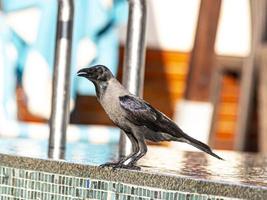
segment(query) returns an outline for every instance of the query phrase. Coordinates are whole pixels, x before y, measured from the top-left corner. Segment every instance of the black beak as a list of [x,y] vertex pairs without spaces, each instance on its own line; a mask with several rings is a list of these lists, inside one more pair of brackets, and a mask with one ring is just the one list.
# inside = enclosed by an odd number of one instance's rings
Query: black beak
[[77,72],[78,77],[79,76],[84,77],[89,77],[90,76],[90,72],[88,68],[84,68],[80,70]]

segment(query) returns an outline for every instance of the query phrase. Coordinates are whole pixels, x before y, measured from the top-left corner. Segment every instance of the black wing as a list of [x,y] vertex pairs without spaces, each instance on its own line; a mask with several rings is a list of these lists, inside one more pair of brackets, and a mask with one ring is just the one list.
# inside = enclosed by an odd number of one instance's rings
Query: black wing
[[[133,123],[139,126],[144,126],[156,132],[152,136],[152,134],[145,135],[146,138],[155,141],[171,140],[182,141],[186,142],[207,153],[219,159],[223,159],[214,153],[213,153],[209,146],[191,137],[183,132],[175,123],[162,113],[154,108],[143,100],[139,98],[130,95],[126,95],[119,97],[120,105],[126,112],[128,114],[127,119]],[[158,133],[159,132],[165,133],[166,135]],[[181,138],[184,139],[186,140],[181,140]]]
[[145,126],[150,129],[156,132],[161,132],[169,134],[177,138],[178,136],[178,138],[185,135],[185,134],[175,123],[162,113],[154,108],[149,104],[143,100],[134,96],[126,95],[124,96],[119,97],[121,107],[125,110],[128,115],[128,120],[135,124],[139,126]]

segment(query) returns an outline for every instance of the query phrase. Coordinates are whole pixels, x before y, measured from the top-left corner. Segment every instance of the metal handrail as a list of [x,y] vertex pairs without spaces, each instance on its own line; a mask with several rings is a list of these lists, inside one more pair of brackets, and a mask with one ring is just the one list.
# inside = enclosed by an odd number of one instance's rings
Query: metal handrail
[[[129,12],[127,28],[126,44],[125,49],[123,71],[123,81],[122,79],[123,84],[131,93],[142,97],[143,93],[144,76],[145,68],[144,66],[145,62],[145,57],[146,35],[146,27],[147,11],[146,0],[129,0]],[[131,149],[130,141],[126,138],[125,134],[121,133],[119,147],[119,156],[123,157],[130,153]]]
[[58,159],[62,159],[65,157],[66,135],[66,131],[69,120],[69,110],[70,88],[70,77],[72,41],[73,18],[74,14],[74,5],[73,0],[58,0],[57,30],[56,35],[56,43],[54,63],[53,82],[52,106],[51,110],[50,125],[50,130],[48,156],[49,158]]

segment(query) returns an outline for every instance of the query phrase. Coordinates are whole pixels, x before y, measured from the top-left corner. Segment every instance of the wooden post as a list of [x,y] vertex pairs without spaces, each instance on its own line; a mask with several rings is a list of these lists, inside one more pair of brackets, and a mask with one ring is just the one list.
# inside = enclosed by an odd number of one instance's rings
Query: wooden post
[[196,32],[195,40],[189,65],[189,72],[187,80],[187,84],[185,93],[185,97],[187,100],[204,101],[209,101],[210,86],[212,69],[213,65],[214,55],[214,47],[216,36],[217,26],[220,12],[221,0],[202,0],[201,2],[198,21]]

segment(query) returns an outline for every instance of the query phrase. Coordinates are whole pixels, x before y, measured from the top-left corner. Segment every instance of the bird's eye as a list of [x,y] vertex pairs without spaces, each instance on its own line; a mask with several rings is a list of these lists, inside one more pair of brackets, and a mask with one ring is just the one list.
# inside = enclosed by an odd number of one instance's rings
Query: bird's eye
[[101,81],[107,81],[108,79],[108,75],[104,72],[100,74],[99,74],[97,79]]
[[103,72],[102,68],[97,68],[96,72],[99,74],[102,74]]

